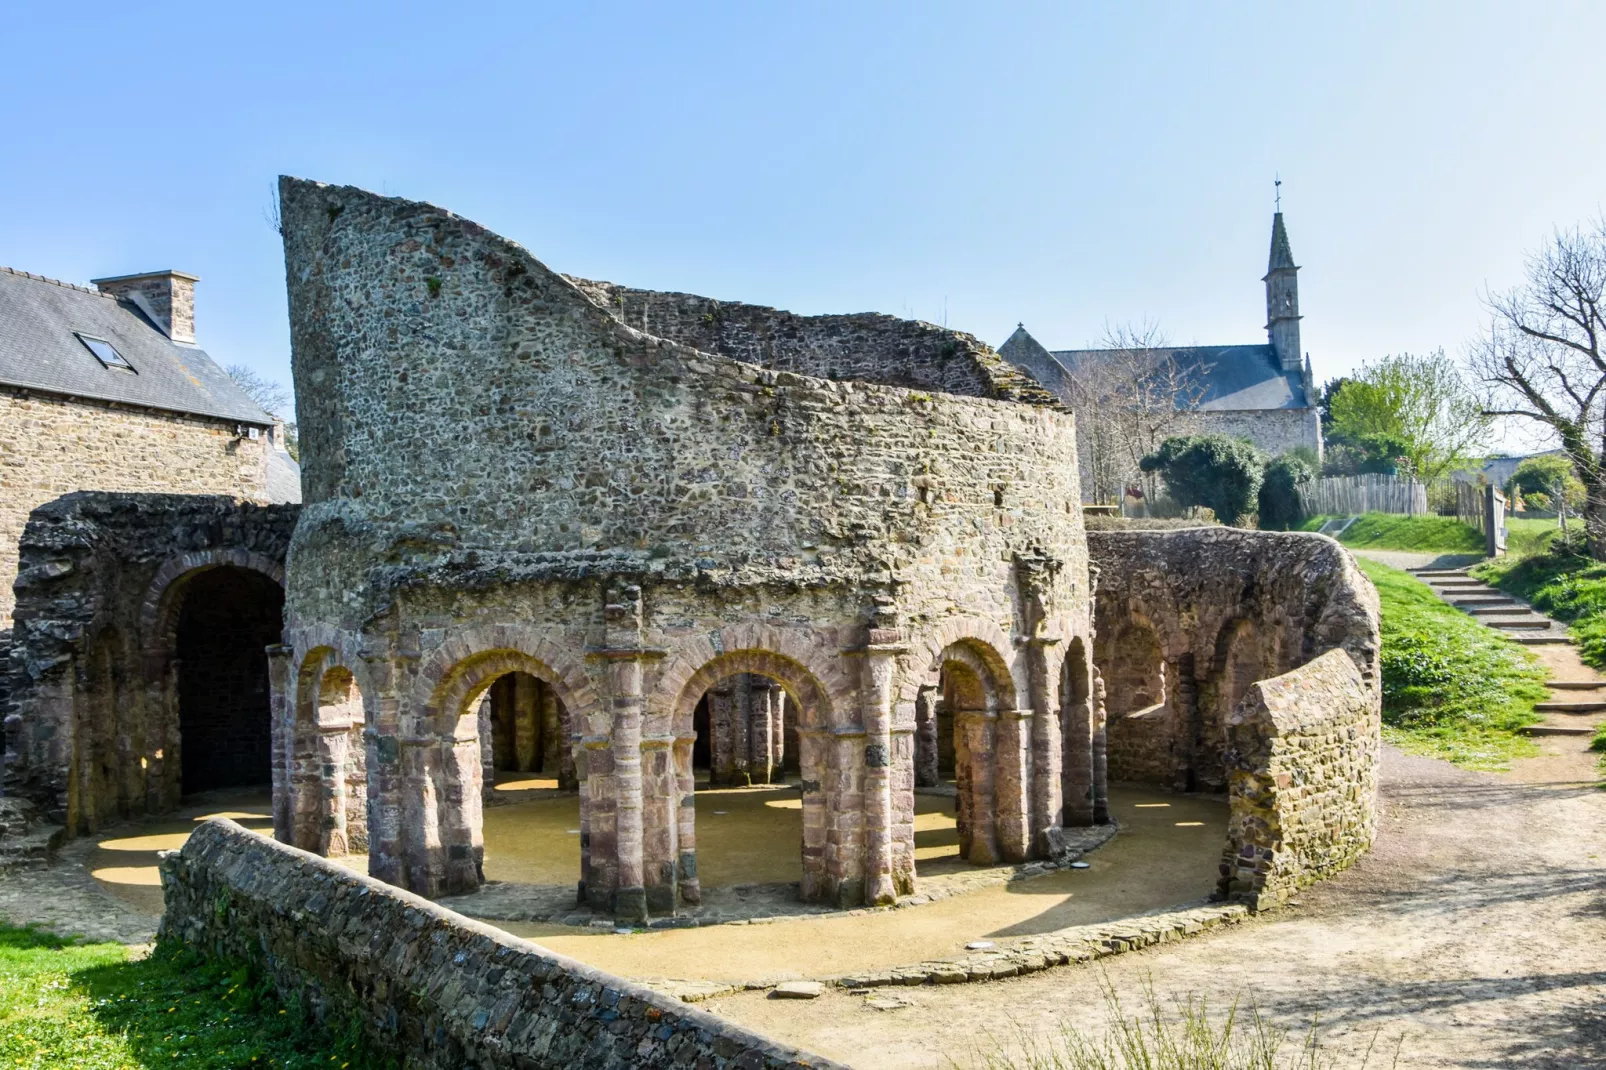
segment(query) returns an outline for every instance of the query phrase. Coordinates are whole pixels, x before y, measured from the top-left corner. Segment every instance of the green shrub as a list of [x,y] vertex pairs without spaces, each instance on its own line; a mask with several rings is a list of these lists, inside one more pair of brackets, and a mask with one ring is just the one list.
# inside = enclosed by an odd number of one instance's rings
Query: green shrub
[[1265,466],[1264,458],[1251,442],[1220,435],[1200,435],[1188,437],[1180,436],[1165,439],[1156,453],[1144,457],[1140,463],[1143,472],[1160,472],[1172,498],[1185,507],[1210,508],[1221,523],[1232,526],[1256,510]]
[[[1527,458],[1520,462],[1504,488],[1508,498],[1521,497],[1530,508],[1542,509],[1555,504],[1553,497],[1557,486],[1561,487],[1569,510],[1581,509],[1585,499],[1585,488],[1575,474],[1571,461],[1563,455],[1546,454]],[[1538,504],[1541,497],[1545,504]]]
[[1258,526],[1265,530],[1288,530],[1298,526],[1303,517],[1303,512],[1299,492],[1316,478],[1316,466],[1291,451],[1270,461],[1265,467],[1262,484],[1258,496]]

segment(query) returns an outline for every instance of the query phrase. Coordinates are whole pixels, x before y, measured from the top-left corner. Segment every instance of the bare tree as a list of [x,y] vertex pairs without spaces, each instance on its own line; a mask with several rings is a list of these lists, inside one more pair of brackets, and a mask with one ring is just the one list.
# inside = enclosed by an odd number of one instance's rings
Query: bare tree
[[1606,331],[1603,297],[1606,293],[1606,219],[1586,227],[1557,232],[1546,246],[1528,258],[1523,284],[1507,292],[1487,296],[1490,326],[1471,346],[1470,364],[1488,389],[1487,407],[1490,416],[1516,417],[1535,422],[1555,434],[1586,490],[1584,518],[1590,556],[1606,561]]
[[1140,459],[1155,452],[1166,438],[1185,433],[1191,427],[1191,414],[1206,390],[1202,379],[1209,366],[1181,361],[1158,324],[1145,319],[1137,324],[1106,325],[1097,357],[1081,362],[1070,374],[1072,407],[1078,412],[1079,460],[1089,468],[1094,496],[1100,502],[1117,502],[1128,486],[1140,482],[1146,500],[1152,502],[1159,491],[1159,474],[1141,472]]

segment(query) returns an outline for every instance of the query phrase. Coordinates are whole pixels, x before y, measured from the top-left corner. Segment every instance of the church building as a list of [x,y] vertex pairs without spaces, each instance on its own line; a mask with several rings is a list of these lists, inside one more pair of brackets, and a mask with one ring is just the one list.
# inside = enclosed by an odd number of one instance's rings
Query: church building
[[[1303,446],[1322,456],[1319,400],[1308,355],[1301,350],[1297,271],[1281,211],[1274,215],[1268,267],[1263,280],[1267,296],[1266,344],[1217,345],[1125,350],[1111,349],[1047,350],[1021,325],[997,351],[1014,365],[1033,376],[1075,410],[1087,407],[1089,390],[1076,387],[1119,369],[1123,377],[1152,368],[1154,380],[1175,388],[1174,405],[1187,414],[1172,433],[1217,433],[1249,439],[1270,457]],[[1094,443],[1080,442],[1084,501],[1104,499],[1108,495],[1094,484],[1096,466],[1087,462]],[[1092,420],[1080,413],[1079,438],[1087,439]],[[1108,404],[1120,404],[1120,394],[1094,390]],[[1117,475],[1121,484],[1135,474]]]

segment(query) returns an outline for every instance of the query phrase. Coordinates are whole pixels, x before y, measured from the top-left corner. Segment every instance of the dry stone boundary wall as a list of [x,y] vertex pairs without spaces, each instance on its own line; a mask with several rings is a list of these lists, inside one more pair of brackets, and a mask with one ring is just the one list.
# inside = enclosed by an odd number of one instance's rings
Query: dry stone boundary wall
[[368,1042],[410,1068],[598,1068],[833,1068],[841,1065],[779,1044],[666,996],[575,962],[320,858],[253,833],[224,818],[203,823],[181,851],[167,854],[161,863],[166,906],[160,937],[183,941],[204,955],[246,963],[266,973],[289,1006],[300,1006],[314,1021],[359,1023]]
[[1381,740],[1376,698],[1348,656],[1335,649],[1279,677],[1256,683],[1227,721],[1231,806],[1219,893],[1258,910],[1283,905],[1297,889],[1345,869],[1370,847],[1375,834],[1377,777]]

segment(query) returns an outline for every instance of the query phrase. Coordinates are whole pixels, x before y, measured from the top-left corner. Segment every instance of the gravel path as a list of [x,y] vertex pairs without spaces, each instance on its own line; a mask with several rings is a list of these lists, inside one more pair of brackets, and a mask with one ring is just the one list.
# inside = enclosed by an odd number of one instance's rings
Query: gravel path
[[1386,750],[1383,771],[1384,814],[1375,850],[1348,872],[1305,893],[1299,907],[1196,939],[1107,960],[1098,967],[1058,969],[1020,979],[981,984],[897,989],[894,1004],[836,992],[810,1002],[775,1001],[747,992],[701,1005],[788,1042],[867,1068],[966,1066],[983,1034],[1053,1036],[1063,1023],[1097,1032],[1102,1022],[1101,982],[1106,978],[1132,1005],[1147,978],[1165,1000],[1201,993],[1218,1008],[1245,994],[1278,1022],[1301,1031],[1318,1014],[1327,1045],[1351,1067],[1376,1034],[1390,1054],[1370,1065],[1388,1067],[1397,1042],[1401,1068],[1571,1068],[1606,1065],[1606,880],[1600,829],[1606,824],[1606,796],[1597,785],[1592,757],[1577,740],[1545,741],[1547,754],[1505,775],[1464,772],[1445,763]]
[[1352,548],[1346,547],[1355,556],[1373,560],[1388,566],[1403,570],[1423,568],[1459,568],[1486,560],[1483,554],[1447,554],[1420,552]]

